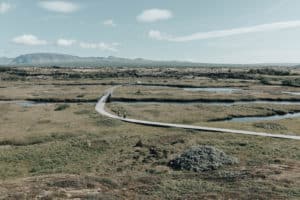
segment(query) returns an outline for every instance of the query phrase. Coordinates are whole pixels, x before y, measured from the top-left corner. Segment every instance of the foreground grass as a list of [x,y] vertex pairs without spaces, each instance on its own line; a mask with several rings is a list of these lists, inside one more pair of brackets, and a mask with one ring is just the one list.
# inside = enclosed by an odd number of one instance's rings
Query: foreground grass
[[[3,181],[0,187],[9,189],[13,185],[12,191],[23,187],[24,181],[32,187],[22,190],[23,194],[29,195],[33,191],[37,192],[61,190],[67,193],[76,190],[86,195],[90,194],[85,189],[91,189],[88,183],[83,184],[87,175],[101,180],[100,188],[106,188],[108,184],[112,184],[117,188],[107,190],[110,197],[117,196],[127,197],[179,199],[183,198],[194,199],[198,197],[209,198],[216,198],[221,195],[230,198],[255,198],[266,199],[275,197],[290,198],[299,198],[299,185],[300,149],[297,141],[283,140],[268,138],[261,138],[242,136],[170,129],[163,129],[123,124],[119,124],[117,128],[103,130],[99,129],[99,134],[87,134],[69,137],[62,140],[58,138],[51,141],[46,140],[42,143],[33,145],[1,147],[0,162],[0,175]],[[184,150],[195,145],[212,145],[239,159],[239,164],[208,173],[198,173],[173,171],[166,166],[167,162]],[[133,147],[140,140],[144,143],[142,147]],[[46,184],[37,191],[35,184]],[[45,182],[45,175],[51,178]],[[155,154],[151,153],[150,148],[155,150]],[[75,179],[69,176],[67,174],[75,175]],[[121,134],[117,132],[118,129],[122,130]],[[96,182],[90,180],[92,185]],[[34,176],[37,178],[25,178]],[[127,188],[127,192],[121,189]],[[63,180],[64,184],[58,183]]]
[[[104,140],[98,139],[89,140],[88,136],[82,137],[70,137],[64,140],[56,140],[37,145],[29,145],[21,147],[13,147],[7,148],[1,151],[1,166],[0,177],[5,178],[23,175],[27,175],[59,173],[78,173],[81,171],[88,171],[94,164],[93,160],[97,160],[96,158],[101,156],[104,151],[108,149],[108,143]],[[13,167],[17,165],[19,167]]]

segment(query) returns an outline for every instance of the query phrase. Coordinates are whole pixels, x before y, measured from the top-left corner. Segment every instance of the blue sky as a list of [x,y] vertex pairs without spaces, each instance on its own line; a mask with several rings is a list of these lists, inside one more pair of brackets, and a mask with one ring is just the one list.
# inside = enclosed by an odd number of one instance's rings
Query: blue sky
[[87,0],[0,0],[0,56],[14,57],[22,54],[38,52],[50,52],[63,53],[81,56],[116,56],[134,58],[139,57],[160,60],[184,60],[202,62],[227,63],[293,62],[300,62],[300,0],[190,0],[186,1],[178,0]]

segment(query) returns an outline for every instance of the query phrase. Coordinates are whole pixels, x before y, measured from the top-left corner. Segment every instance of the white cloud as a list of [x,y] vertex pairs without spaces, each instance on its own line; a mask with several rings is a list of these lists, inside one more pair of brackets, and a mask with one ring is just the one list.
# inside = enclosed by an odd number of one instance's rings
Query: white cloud
[[103,25],[107,26],[116,27],[116,23],[111,19],[109,19],[104,21],[103,20]]
[[12,7],[12,5],[8,3],[2,2],[0,4],[0,14],[3,14],[9,11]]
[[99,49],[105,51],[111,51],[115,52],[119,50],[116,47],[120,45],[117,43],[110,43],[112,44],[108,43],[101,42],[99,43],[94,43],[82,42],[78,45],[82,48],[89,49]]
[[47,43],[47,41],[38,39],[36,36],[28,34],[24,34],[26,35],[19,36],[14,38],[12,41],[17,44],[28,45],[32,46],[41,45],[46,45]]
[[137,20],[141,22],[147,22],[147,23],[151,22],[155,22],[161,20],[166,20],[172,18],[173,16],[172,12],[170,10],[160,9],[150,9],[148,10],[144,10],[141,14],[137,16]]
[[58,39],[56,43],[58,46],[68,47],[74,45],[76,42],[76,40],[73,40],[61,38],[62,39]]
[[117,42],[113,42],[112,45],[115,46],[120,46],[121,44]]
[[74,12],[78,10],[79,10],[79,6],[76,4],[66,1],[50,1],[46,0],[48,1],[41,1],[39,4],[41,7],[47,10],[55,12],[64,13],[69,13]]
[[296,28],[300,28],[300,20],[295,20],[297,21],[287,21],[272,23],[259,25],[255,26],[251,26],[239,28],[222,30],[206,32],[202,32],[196,33],[190,35],[178,37],[174,36],[168,35],[157,30],[153,30],[149,31],[148,36],[153,39],[160,40],[164,40],[174,42],[183,42],[197,40],[201,40],[215,38],[219,38],[231,36],[244,34],[261,32],[278,30]]
[[150,30],[148,34],[148,36],[152,39],[161,40],[163,40],[169,37],[166,36],[163,36],[161,32],[157,30]]
[[13,42],[17,44],[32,46],[52,44],[58,45],[56,46],[69,47],[75,45],[85,49],[98,49],[104,51],[109,51],[116,52],[118,51],[117,47],[121,45],[120,44],[116,42],[110,43],[101,42],[97,43],[87,42],[83,42],[71,39],[61,38],[57,39],[56,42],[49,42],[45,40],[42,40],[35,36],[30,34],[26,34],[13,38],[12,41]]

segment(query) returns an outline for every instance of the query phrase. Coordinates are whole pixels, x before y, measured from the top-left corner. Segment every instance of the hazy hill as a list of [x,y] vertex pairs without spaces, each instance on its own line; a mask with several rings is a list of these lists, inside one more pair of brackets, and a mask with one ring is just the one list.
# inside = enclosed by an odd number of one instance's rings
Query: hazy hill
[[74,62],[75,62],[81,59],[79,57],[63,54],[59,54],[41,53],[37,53],[35,54],[31,54],[21,55],[15,58],[11,61],[11,64],[24,64],[26,65],[31,64],[35,64],[54,63]]
[[95,66],[103,67],[107,66],[108,67],[112,67],[116,66],[117,67],[122,66],[137,67],[142,66],[140,67],[151,66],[187,66],[185,67],[194,66],[199,66],[199,63],[184,62],[170,61],[158,61],[148,60],[140,58],[134,59],[130,59],[110,56],[108,57],[81,57],[63,54],[43,53],[37,53],[35,54],[28,54],[19,56],[15,58],[8,63],[0,63],[1,65],[5,64],[20,66],[49,66],[56,65],[69,67],[74,66],[90,67]]
[[37,53],[33,54],[29,54],[21,55],[15,58],[10,58],[0,57],[0,65],[11,66],[50,66],[75,67],[158,67],[156,66],[163,67],[219,67],[226,66],[239,67],[243,66],[248,67],[256,67],[277,66],[288,67],[298,65],[296,64],[285,63],[251,64],[225,64],[203,63],[197,63],[181,61],[159,61],[149,60],[141,58],[132,59],[116,57],[112,56],[106,57],[80,57],[71,55],[50,53]]
[[5,57],[0,57],[0,65],[6,65],[12,62],[13,59]]

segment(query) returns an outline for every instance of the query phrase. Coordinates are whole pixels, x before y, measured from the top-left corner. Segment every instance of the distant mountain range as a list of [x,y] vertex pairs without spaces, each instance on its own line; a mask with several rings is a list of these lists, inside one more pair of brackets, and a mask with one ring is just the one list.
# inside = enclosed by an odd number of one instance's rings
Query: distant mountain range
[[111,56],[107,57],[81,57],[63,54],[47,53],[37,53],[31,54],[21,55],[15,58],[0,57],[0,65],[5,66],[50,66],[73,67],[135,67],[154,67],[158,66],[167,67],[208,67],[237,66],[282,66],[289,67],[298,65],[300,64],[282,63],[256,64],[244,64],[246,65],[238,64],[224,64],[202,63],[198,63],[182,61],[157,61],[144,59],[142,58],[132,59],[116,57]]
[[74,62],[80,61],[80,58],[75,56],[67,55],[63,54],[37,53],[35,54],[31,54],[21,55],[17,57],[12,60],[11,64],[21,64],[27,65],[36,64],[55,63]]
[[0,65],[6,65],[11,63],[13,59],[5,57],[0,57]]

